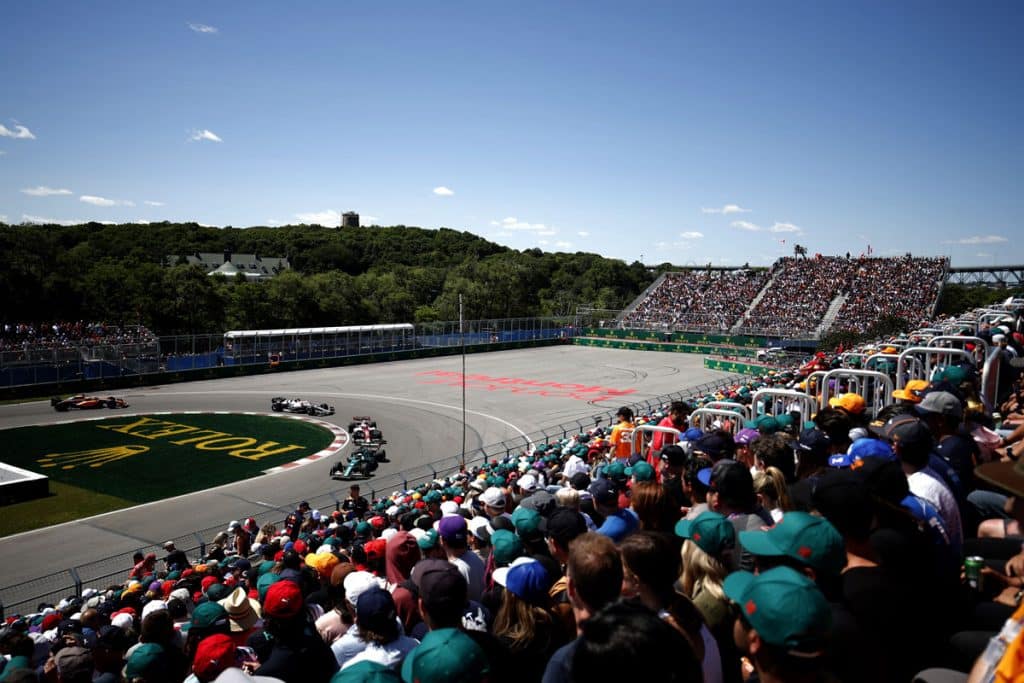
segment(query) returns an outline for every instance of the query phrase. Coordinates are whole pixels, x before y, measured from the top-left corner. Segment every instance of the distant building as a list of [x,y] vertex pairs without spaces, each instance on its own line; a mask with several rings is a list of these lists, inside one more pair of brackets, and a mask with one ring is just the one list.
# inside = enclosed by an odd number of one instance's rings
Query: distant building
[[342,214],[342,228],[356,228],[360,227],[360,217],[358,213],[349,211]]
[[171,263],[183,261],[188,264],[202,267],[209,275],[222,274],[230,278],[242,273],[250,281],[257,281],[270,279],[284,271],[290,269],[290,264],[287,258],[261,257],[257,254],[234,254],[228,250],[223,252],[199,252],[181,257],[170,257]]

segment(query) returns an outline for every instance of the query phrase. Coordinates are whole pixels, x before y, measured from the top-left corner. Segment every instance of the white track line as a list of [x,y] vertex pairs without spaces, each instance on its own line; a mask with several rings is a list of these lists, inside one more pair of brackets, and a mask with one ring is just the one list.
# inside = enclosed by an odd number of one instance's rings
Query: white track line
[[[316,395],[347,398],[368,399],[426,405],[453,411],[461,412],[462,408],[458,406],[431,401],[382,395],[330,392],[317,391]],[[160,391],[158,396],[220,395],[274,395],[274,391],[248,391],[214,390],[215,391],[183,392],[170,392]],[[527,441],[532,450],[533,443],[522,429],[508,421],[491,414],[467,409],[468,413],[498,422],[515,431]]]

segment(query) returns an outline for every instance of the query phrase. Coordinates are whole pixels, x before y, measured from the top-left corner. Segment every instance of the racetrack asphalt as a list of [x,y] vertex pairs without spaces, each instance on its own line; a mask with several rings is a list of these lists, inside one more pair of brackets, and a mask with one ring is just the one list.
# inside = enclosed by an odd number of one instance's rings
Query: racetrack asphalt
[[[127,399],[131,413],[231,410],[269,412],[272,396],[296,397],[335,405],[336,415],[324,419],[345,428],[355,415],[373,416],[387,440],[388,461],[380,465],[378,477],[458,454],[462,448],[461,357],[453,356],[326,369],[310,370],[140,388],[115,393]],[[727,374],[703,369],[702,356],[678,353],[618,350],[576,346],[552,347],[472,354],[466,356],[467,452],[544,428],[725,378]],[[212,489],[0,539],[0,557],[5,558],[0,585],[9,586],[45,574],[134,551],[198,529],[205,529],[270,510],[282,510],[281,519],[295,502],[333,492],[343,498],[350,484],[329,479],[330,467],[341,455],[301,466]],[[0,406],[0,429],[80,418],[118,415],[110,410],[57,414],[46,401]],[[363,484],[364,494],[372,488],[372,480]]]

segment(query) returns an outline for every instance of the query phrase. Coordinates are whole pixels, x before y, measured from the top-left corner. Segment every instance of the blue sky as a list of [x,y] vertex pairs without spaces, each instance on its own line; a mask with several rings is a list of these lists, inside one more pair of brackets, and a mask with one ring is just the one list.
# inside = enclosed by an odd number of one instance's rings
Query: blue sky
[[516,248],[595,252],[612,257],[681,264],[768,264],[800,242],[812,252],[893,254],[952,255],[954,265],[1023,264],[1024,162],[1024,4],[1017,2],[950,3],[928,2],[515,2],[78,2],[9,3],[0,30],[0,221],[184,221],[239,226],[336,221],[340,211],[355,210],[379,224],[463,229]]

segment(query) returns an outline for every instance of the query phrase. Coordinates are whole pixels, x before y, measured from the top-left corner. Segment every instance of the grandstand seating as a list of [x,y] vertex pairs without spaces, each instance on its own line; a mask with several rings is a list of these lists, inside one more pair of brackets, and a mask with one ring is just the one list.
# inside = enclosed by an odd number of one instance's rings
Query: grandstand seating
[[620,323],[623,327],[711,331],[728,330],[741,333],[793,337],[812,337],[822,327],[823,319],[831,304],[842,305],[831,328],[839,329],[866,330],[881,317],[891,315],[915,322],[933,313],[948,262],[943,258],[914,258],[909,255],[896,258],[853,258],[816,255],[812,258],[782,258],[766,273],[741,270],[721,273],[694,271],[667,274],[662,283],[636,304]]

